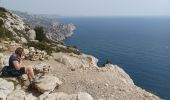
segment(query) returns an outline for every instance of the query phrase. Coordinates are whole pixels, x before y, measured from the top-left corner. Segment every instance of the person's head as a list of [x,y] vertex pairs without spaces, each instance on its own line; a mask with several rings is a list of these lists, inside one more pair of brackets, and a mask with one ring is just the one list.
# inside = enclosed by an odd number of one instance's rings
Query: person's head
[[19,47],[15,50],[15,54],[19,56],[19,57],[23,57],[22,56],[24,52],[24,49],[20,47]]

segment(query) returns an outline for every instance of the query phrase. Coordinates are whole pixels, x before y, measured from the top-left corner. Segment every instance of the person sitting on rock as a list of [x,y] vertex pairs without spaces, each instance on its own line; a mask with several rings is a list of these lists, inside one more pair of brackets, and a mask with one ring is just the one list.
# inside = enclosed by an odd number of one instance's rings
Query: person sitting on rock
[[32,84],[35,78],[34,79],[34,74],[32,66],[31,66],[24,67],[24,65],[23,67],[24,49],[20,47],[16,49],[14,54],[11,55],[9,59],[9,66],[6,66],[2,72],[2,74],[4,73],[9,76],[15,77],[19,77],[23,75],[23,74],[27,74],[29,80],[31,84]]

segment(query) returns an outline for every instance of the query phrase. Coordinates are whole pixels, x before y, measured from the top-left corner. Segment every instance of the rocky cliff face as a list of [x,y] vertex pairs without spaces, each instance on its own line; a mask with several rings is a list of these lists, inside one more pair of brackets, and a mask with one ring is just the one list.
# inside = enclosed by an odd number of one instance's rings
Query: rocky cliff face
[[49,14],[48,16],[42,15],[32,15],[30,14],[17,11],[12,11],[24,19],[24,23],[25,22],[31,26],[33,28],[35,28],[37,26],[42,26],[45,30],[47,37],[52,40],[56,41],[60,41],[65,39],[66,38],[71,36],[76,28],[73,24],[69,23],[71,24],[61,24],[55,20],[58,18],[52,16],[52,18]]
[[13,13],[12,13],[9,11],[3,8],[0,8],[0,12],[1,28],[2,28],[6,29],[12,33],[12,35],[13,39],[19,42],[26,43],[27,41],[27,39],[35,39],[35,31],[33,30],[27,25],[23,22],[22,18]]

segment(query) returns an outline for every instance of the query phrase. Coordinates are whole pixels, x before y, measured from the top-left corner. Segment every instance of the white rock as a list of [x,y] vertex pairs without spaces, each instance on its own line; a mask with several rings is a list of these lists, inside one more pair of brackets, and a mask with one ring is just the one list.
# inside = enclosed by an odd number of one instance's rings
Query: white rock
[[37,97],[33,96],[32,94],[28,94],[24,100],[38,100]]
[[47,73],[51,71],[52,70],[50,64],[44,63],[37,63],[39,64],[34,64],[33,67],[34,71],[38,73]]
[[5,100],[8,94],[12,92],[14,89],[14,84],[11,82],[9,82],[1,78],[0,79],[0,99],[1,99]]
[[78,96],[77,100],[93,100],[93,97],[87,93],[80,92],[78,95]]
[[20,90],[16,90],[12,92],[8,95],[7,100],[25,100],[26,96],[24,91]]
[[50,91],[53,91],[57,85],[58,86],[62,84],[62,83],[57,77],[50,75],[44,75],[46,76],[42,76],[38,78],[37,79],[35,83],[35,87],[38,91],[42,93]]
[[57,92],[59,93],[54,93],[50,94],[45,98],[42,100],[71,100],[68,98],[70,98],[68,94],[61,92]]
[[36,34],[34,30],[29,30],[27,33],[29,37],[30,40],[35,40],[36,36]]

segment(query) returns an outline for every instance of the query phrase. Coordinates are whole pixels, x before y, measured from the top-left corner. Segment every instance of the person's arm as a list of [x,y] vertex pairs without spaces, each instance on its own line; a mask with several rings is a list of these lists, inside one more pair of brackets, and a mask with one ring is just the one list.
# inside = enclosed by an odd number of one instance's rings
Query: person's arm
[[13,61],[13,63],[16,69],[19,70],[20,70],[20,69],[22,66],[22,61],[21,59],[20,63],[17,61]]

